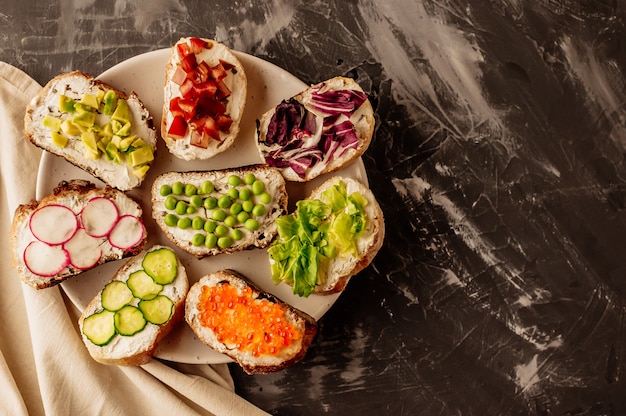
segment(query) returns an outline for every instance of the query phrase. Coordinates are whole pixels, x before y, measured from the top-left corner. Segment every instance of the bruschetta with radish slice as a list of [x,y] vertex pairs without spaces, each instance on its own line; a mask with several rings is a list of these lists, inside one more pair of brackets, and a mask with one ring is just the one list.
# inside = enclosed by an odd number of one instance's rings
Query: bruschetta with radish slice
[[11,237],[14,264],[22,281],[30,286],[41,289],[53,286],[69,278],[106,262],[116,260],[138,254],[143,248],[147,239],[147,233],[142,218],[142,210],[139,204],[122,192],[110,187],[99,188],[91,182],[82,180],[62,181],[50,194],[38,201],[34,200],[17,208],[12,222]]
[[224,45],[212,40],[195,37],[181,38],[172,48],[170,58],[167,64],[164,92],[164,103],[161,130],[161,134],[170,152],[179,158],[186,160],[204,160],[224,151],[232,145],[240,129],[240,124],[246,101],[247,81],[243,66],[230,49]]

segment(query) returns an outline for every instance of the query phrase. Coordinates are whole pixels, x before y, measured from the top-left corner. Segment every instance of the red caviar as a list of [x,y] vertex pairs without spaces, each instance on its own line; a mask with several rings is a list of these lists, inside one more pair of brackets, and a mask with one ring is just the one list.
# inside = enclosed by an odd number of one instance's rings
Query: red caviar
[[211,329],[222,343],[235,346],[242,351],[251,351],[254,356],[258,356],[266,354],[276,354],[302,337],[299,330],[286,319],[286,307],[262,298],[252,298],[252,290],[248,287],[244,288],[241,293],[230,284],[221,284],[216,286],[203,286],[198,305],[200,320],[204,326]]

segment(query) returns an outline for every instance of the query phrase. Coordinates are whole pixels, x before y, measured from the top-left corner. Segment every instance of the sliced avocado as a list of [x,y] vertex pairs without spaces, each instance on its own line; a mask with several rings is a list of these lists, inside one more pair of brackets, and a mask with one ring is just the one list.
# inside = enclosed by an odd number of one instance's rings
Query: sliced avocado
[[125,137],[129,135],[131,131],[131,124],[130,122],[126,122],[116,133],[118,136]]
[[134,140],[136,140],[136,136],[132,135],[124,138],[120,141],[120,143],[119,147],[120,151],[124,152],[128,151]]
[[46,127],[55,132],[61,131],[60,130],[62,120],[59,118],[46,114],[43,119],[42,124]]
[[103,136],[98,140],[97,145],[98,149],[102,151],[104,153],[106,153],[106,147],[111,141],[111,137],[113,136]]
[[147,144],[142,138],[138,137],[137,139],[132,142],[132,147],[136,148],[148,146]]
[[59,132],[54,131],[51,133],[52,141],[56,146],[63,148],[66,147],[66,146],[68,142],[68,138]]
[[93,153],[98,154],[99,152],[97,144],[97,139],[96,134],[92,131],[88,131],[81,134],[81,140],[85,147]]
[[92,94],[84,94],[82,98],[81,99],[80,103],[88,106],[95,110],[99,109],[99,105],[98,100],[96,96]]
[[118,99],[116,108],[114,112],[111,116],[112,120],[116,120],[125,123],[130,121],[130,117],[128,105],[125,99]]
[[115,133],[113,131],[112,127],[110,123],[107,123],[103,128],[101,134],[101,135],[106,136],[112,137]]
[[133,175],[137,177],[138,178],[143,178],[146,174],[149,169],[149,165],[146,164],[135,167],[133,170]]
[[118,164],[121,162],[121,156],[118,148],[111,142],[106,145],[105,151],[105,155],[106,153],[108,159],[113,161]]
[[72,113],[75,111],[75,106],[74,108],[75,101],[71,98],[61,94],[59,97],[59,108],[61,112]]
[[79,126],[90,127],[94,125],[95,121],[96,114],[94,112],[86,111],[79,111],[77,115],[74,117],[73,122]]
[[107,115],[112,115],[114,112],[116,108],[117,104],[117,95],[114,91],[110,90],[108,91],[107,91],[104,97],[104,106],[103,113]]
[[143,146],[137,148],[129,153],[129,160],[128,158],[129,163],[132,167],[136,167],[143,164],[150,162],[154,159],[154,155],[152,149],[147,146]]
[[69,136],[76,136],[80,135],[81,132],[77,126],[70,120],[65,120],[61,123],[60,127],[61,131]]
[[122,122],[121,122],[117,120],[111,120],[108,124],[110,127],[112,132],[115,134],[121,129],[123,125]]

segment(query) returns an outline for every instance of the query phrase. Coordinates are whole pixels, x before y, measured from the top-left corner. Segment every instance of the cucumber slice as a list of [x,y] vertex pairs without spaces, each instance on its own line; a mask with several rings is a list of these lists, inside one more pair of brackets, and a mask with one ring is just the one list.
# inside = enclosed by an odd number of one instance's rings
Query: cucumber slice
[[120,310],[123,307],[131,302],[133,298],[133,294],[126,284],[125,282],[115,280],[107,284],[102,291],[101,297],[101,301],[103,308],[113,312]]
[[163,285],[165,285],[173,282],[177,274],[178,261],[176,255],[171,249],[165,248],[161,248],[147,253],[144,257],[142,264],[143,268],[148,275],[153,278],[156,283]]
[[134,296],[142,300],[152,300],[163,290],[163,286],[155,282],[153,278],[148,275],[144,270],[139,270],[130,274],[130,275],[126,283]]
[[93,343],[99,346],[103,346],[109,343],[116,334],[114,319],[115,313],[107,310],[102,311],[89,316],[84,319],[82,333]]
[[172,317],[174,302],[165,296],[161,295],[153,299],[139,302],[138,307],[143,313],[147,321],[157,325],[161,325],[169,321],[171,315]]
[[115,327],[120,335],[127,336],[131,336],[143,330],[147,323],[147,322],[142,312],[136,307],[130,305],[126,305],[115,313],[114,320]]

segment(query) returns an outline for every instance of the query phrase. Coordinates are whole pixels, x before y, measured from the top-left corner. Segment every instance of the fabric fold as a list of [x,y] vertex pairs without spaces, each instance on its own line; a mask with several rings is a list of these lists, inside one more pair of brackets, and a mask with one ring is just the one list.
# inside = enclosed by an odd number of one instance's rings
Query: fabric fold
[[22,284],[12,267],[8,233],[13,214],[18,205],[34,199],[41,151],[27,141],[23,133],[23,117],[27,103],[42,88],[31,77],[13,66],[0,61],[0,124],[3,128],[0,151],[0,187],[2,218],[0,249],[4,257],[0,269],[0,311],[11,319],[0,325],[0,386],[3,392],[3,399],[0,403],[0,414],[24,415],[53,414],[111,414],[242,415],[262,415],[267,414],[234,393],[234,385],[226,364],[210,365],[183,365],[155,360],[141,367],[108,366],[97,363],[89,356],[76,329],[75,318],[69,311],[59,287],[37,290]]

